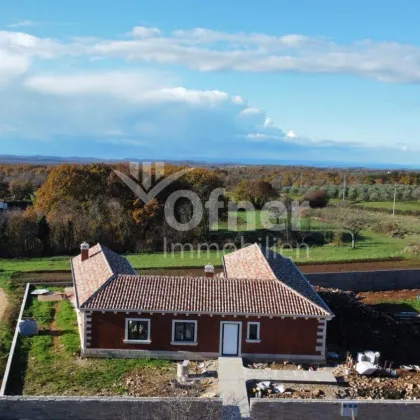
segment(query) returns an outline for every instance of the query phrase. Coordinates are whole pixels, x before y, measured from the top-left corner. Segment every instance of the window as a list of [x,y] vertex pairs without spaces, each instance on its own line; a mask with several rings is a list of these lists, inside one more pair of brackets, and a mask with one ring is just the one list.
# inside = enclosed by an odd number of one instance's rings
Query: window
[[260,340],[260,323],[258,322],[248,322],[247,327],[247,340],[245,341],[252,342],[259,342]]
[[126,319],[126,330],[125,341],[130,342],[146,343],[150,343],[150,319],[130,318],[132,319]]
[[197,344],[197,321],[183,321],[173,320],[172,331],[172,344],[193,345]]

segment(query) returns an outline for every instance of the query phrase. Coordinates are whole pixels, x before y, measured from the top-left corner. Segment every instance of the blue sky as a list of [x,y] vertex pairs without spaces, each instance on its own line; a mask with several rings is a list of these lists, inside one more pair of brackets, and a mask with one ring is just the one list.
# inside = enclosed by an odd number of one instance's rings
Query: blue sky
[[417,1],[386,2],[371,1],[218,1],[74,1],[70,2],[18,0],[3,3],[0,18],[0,154],[76,156],[111,158],[164,159],[275,160],[375,162],[420,166],[420,28],[418,24],[420,5]]

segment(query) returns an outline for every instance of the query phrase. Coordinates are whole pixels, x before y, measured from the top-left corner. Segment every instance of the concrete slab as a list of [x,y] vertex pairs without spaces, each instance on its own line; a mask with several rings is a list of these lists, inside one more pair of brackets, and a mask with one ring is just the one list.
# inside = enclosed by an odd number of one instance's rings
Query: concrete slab
[[336,384],[337,382],[331,371],[325,371],[321,370],[317,371],[289,370],[254,369],[244,368],[246,380],[272,380],[286,382],[318,383],[331,384]]
[[250,419],[250,413],[248,397],[246,387],[245,370],[243,366],[242,358],[236,358],[220,357],[218,363],[219,391],[224,404],[223,417],[225,419]]

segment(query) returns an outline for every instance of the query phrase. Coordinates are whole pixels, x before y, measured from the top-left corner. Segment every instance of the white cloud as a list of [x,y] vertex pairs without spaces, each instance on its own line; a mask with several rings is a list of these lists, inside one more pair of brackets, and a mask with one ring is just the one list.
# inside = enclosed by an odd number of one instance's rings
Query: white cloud
[[7,27],[12,28],[31,27],[39,25],[37,24],[39,23],[31,20],[23,20],[18,22],[17,22],[7,25]]
[[260,109],[253,107],[248,107],[241,111],[241,115],[244,116],[249,116],[262,114],[262,112]]
[[69,97],[92,96],[100,97],[109,96],[132,102],[145,102],[149,101],[160,102],[183,102],[197,105],[201,104],[212,105],[216,105],[229,99],[228,94],[217,90],[205,91],[175,87],[164,88],[160,87],[158,81],[149,75],[138,72],[114,72],[88,73],[82,73],[66,75],[56,75],[34,76],[28,77],[24,82],[24,86],[29,89],[35,91],[45,94]]
[[29,69],[30,65],[30,59],[24,56],[7,52],[0,49],[0,88],[8,84],[12,80],[18,77],[23,74]]
[[229,33],[200,28],[189,30],[178,30],[168,35],[163,34],[159,28],[139,26],[132,29],[130,39],[104,39],[92,37],[87,38],[73,37],[65,42],[51,39],[38,37],[22,32],[0,31],[0,50],[29,57],[41,59],[57,59],[65,57],[78,57],[88,59],[118,59],[131,61],[181,65],[200,71],[213,71],[228,70],[248,72],[280,72],[289,71],[311,73],[351,74],[376,79],[383,82],[408,83],[420,83],[420,46],[393,42],[380,42],[369,40],[363,40],[348,44],[338,44],[329,39],[292,34],[277,36],[259,33]]
[[293,139],[297,137],[297,135],[295,131],[294,130],[290,130],[286,133],[286,137],[289,138]]
[[246,102],[245,101],[241,96],[235,95],[233,97],[232,95],[232,99],[231,97],[233,103],[238,105],[242,105]]
[[134,27],[131,33],[133,37],[142,38],[146,38],[157,37],[161,36],[161,31],[157,28],[153,27],[149,27],[138,26]]
[[113,72],[84,73],[80,73],[64,75],[41,75],[28,77],[24,82],[24,86],[31,90],[46,94],[61,96],[75,97],[86,96],[111,96],[122,99],[133,101],[140,100],[144,95],[145,91],[157,85],[155,80],[151,76],[140,73],[111,71]]

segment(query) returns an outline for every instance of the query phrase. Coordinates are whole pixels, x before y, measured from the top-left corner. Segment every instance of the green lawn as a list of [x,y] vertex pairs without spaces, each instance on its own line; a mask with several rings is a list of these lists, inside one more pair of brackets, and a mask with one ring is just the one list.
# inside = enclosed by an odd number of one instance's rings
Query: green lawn
[[[25,315],[34,317],[38,322],[40,329],[39,335],[32,337],[20,337],[14,365],[14,372],[12,388],[15,392],[23,391],[23,395],[125,395],[128,390],[123,380],[124,376],[141,367],[143,373],[154,375],[168,371],[174,371],[174,363],[163,360],[128,359],[82,359],[78,358],[79,341],[76,314],[68,301],[52,302],[40,302],[34,297]],[[51,331],[54,324],[54,333]]]
[[[218,252],[214,250],[191,251],[189,250],[182,252],[177,248],[178,252],[134,254],[127,255],[127,257],[135,268],[142,269],[151,268],[182,267],[201,267],[205,265],[209,262],[216,266],[220,266],[222,262],[223,251]],[[14,259],[12,260],[0,259],[0,280],[2,275],[8,278],[12,272],[49,271],[70,271],[70,256],[63,257],[26,259]]]
[[[229,228],[230,231],[243,231],[243,232],[256,230],[265,228],[262,224],[261,217],[265,216],[269,212],[258,210],[252,211],[233,211],[229,212],[229,220],[221,222],[217,225],[218,230],[225,230]],[[213,227],[216,228],[216,226]]]
[[420,300],[414,299],[403,299],[399,300],[385,300],[377,302],[374,306],[377,309],[386,312],[394,313],[407,312],[416,312],[420,313]]
[[316,262],[329,262],[340,261],[338,262],[369,259],[383,259],[391,257],[406,257],[401,252],[407,242],[403,239],[393,238],[367,231],[362,233],[362,238],[356,241],[356,248],[353,249],[347,244],[339,246],[335,245],[314,246],[310,248],[308,257],[307,250],[304,246],[297,250],[291,250],[283,249],[281,253],[297,262],[311,261]]
[[[391,213],[393,206],[393,201],[387,201],[385,202],[365,202],[357,203],[357,205],[366,208],[390,210]],[[396,207],[396,211],[420,211],[420,202],[418,201],[398,202],[397,200]]]

